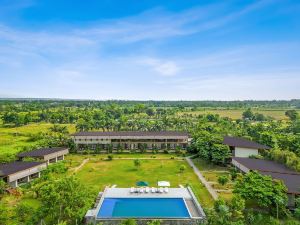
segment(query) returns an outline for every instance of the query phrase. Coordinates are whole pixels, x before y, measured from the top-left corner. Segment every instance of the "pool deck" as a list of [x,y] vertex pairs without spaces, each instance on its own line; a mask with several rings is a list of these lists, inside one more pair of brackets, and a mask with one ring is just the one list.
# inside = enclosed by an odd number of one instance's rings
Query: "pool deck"
[[[100,199],[97,205],[92,209],[87,212],[85,218],[87,223],[92,222],[95,224],[98,222],[102,222],[105,224],[117,224],[117,220],[120,220],[120,218],[98,218],[97,215],[105,198],[182,198],[185,203],[190,215],[190,219],[182,218],[178,218],[174,219],[170,218],[156,218],[166,222],[166,224],[199,224],[199,221],[205,220],[205,214],[202,208],[198,202],[193,192],[190,188],[182,188],[184,187],[176,188],[168,188],[168,192],[158,193],[151,193],[151,187],[148,193],[142,192],[144,193],[131,193],[129,188],[119,188],[115,187],[109,188],[108,187],[102,192],[98,194]],[[141,222],[137,224],[144,224],[143,221],[147,220],[147,218],[134,218]],[[151,218],[152,221],[154,218]]]
[[191,196],[187,188],[168,188],[168,193],[165,192],[161,193],[152,193],[151,191],[151,187],[149,193],[139,193],[130,193],[130,188],[110,188],[106,190],[105,195],[106,198],[191,198]]

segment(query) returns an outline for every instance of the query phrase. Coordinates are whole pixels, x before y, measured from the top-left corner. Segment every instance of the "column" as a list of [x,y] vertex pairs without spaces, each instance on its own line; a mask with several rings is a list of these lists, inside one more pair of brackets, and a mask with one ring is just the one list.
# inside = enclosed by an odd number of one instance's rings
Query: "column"
[[37,175],[38,178],[40,178],[40,172],[38,172]]
[[62,156],[62,160],[64,160],[64,153]]
[[55,163],[58,161],[57,156],[55,158]]
[[18,187],[18,181],[16,180],[14,181],[13,181],[9,183],[11,187],[15,188]]
[[25,180],[27,183],[30,182],[30,176],[27,176],[26,178],[25,176]]

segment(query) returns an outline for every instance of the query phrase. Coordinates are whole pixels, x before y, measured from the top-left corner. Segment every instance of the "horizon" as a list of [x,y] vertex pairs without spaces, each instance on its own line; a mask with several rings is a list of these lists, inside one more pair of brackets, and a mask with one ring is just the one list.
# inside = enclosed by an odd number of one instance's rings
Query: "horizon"
[[166,0],[162,2],[150,1],[144,2],[129,0],[125,2],[116,0],[85,3],[81,1],[35,0],[14,1],[0,0],[0,98],[23,99],[44,99],[110,101],[264,101],[300,99],[300,69],[300,3],[292,1],[273,0],[261,1],[200,1],[193,0],[188,2]]

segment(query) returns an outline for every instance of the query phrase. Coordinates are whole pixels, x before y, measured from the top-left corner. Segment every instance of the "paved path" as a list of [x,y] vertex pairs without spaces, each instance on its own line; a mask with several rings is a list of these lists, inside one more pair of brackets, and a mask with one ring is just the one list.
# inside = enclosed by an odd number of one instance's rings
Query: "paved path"
[[89,158],[85,159],[83,161],[78,167],[74,168],[74,171],[75,173],[83,167],[89,160]]
[[202,184],[206,187],[208,191],[211,195],[214,200],[217,200],[218,198],[218,196],[216,192],[206,180],[202,174],[199,170],[194,164],[190,157],[186,157],[186,160],[188,163],[193,169],[195,173],[198,177]]

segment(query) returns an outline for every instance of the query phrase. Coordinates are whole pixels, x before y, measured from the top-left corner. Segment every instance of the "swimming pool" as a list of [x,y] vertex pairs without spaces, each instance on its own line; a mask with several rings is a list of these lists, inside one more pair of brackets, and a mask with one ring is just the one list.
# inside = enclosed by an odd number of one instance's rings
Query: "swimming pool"
[[105,198],[102,203],[97,215],[98,218],[159,218],[190,218],[190,216],[184,201],[182,198]]

